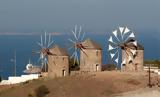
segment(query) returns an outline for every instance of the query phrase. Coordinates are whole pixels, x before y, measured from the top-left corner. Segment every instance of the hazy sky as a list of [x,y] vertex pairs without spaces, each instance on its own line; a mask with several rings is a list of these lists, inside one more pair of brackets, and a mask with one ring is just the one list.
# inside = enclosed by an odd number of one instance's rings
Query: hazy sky
[[46,30],[50,32],[65,32],[70,31],[70,29],[74,27],[75,24],[82,25],[85,30],[89,32],[96,33],[105,33],[114,29],[118,26],[129,26],[129,28],[136,30],[151,30],[159,32],[160,30],[160,0],[0,0],[0,33],[9,32],[40,32],[44,30]]

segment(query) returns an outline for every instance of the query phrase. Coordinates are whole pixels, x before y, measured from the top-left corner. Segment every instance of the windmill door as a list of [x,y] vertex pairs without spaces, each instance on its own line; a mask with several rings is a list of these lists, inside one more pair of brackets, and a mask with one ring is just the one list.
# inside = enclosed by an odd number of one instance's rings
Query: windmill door
[[99,71],[99,65],[97,63],[96,67],[96,71]]
[[62,70],[62,76],[66,76],[66,71],[64,70]]
[[136,63],[135,65],[135,69],[137,72],[138,68],[138,63]]

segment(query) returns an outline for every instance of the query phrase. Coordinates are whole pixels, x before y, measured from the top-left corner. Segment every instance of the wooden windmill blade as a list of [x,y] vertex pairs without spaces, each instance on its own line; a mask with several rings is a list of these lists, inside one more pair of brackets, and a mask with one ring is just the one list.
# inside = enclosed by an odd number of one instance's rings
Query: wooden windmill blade
[[47,55],[57,55],[50,52],[47,52]]
[[125,42],[126,46],[132,49],[136,49],[137,51],[137,47],[138,45],[137,40],[136,40],[132,38],[130,39],[129,39]]
[[94,47],[84,46],[81,48],[86,49],[96,49]]
[[82,49],[84,48],[80,48],[81,51],[88,57],[87,53]]
[[47,55],[57,56],[57,54],[50,51],[47,51]]
[[135,40],[133,41],[127,42],[126,47],[127,48],[129,49],[130,53],[132,53],[133,56],[136,56],[137,52],[137,46],[138,48],[137,41]]

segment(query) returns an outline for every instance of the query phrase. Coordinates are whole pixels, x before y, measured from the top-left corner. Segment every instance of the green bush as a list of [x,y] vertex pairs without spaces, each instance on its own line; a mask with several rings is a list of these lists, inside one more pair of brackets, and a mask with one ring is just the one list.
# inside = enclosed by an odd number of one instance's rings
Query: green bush
[[45,85],[43,85],[39,86],[39,87],[35,89],[35,93],[36,97],[44,97],[48,94],[50,93],[48,89]]

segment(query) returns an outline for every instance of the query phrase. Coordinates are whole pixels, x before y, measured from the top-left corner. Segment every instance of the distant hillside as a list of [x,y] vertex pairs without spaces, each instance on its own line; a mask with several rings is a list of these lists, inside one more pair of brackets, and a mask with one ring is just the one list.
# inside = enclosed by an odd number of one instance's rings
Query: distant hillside
[[145,60],[144,63],[145,66],[149,65],[159,67],[160,69],[160,60]]

